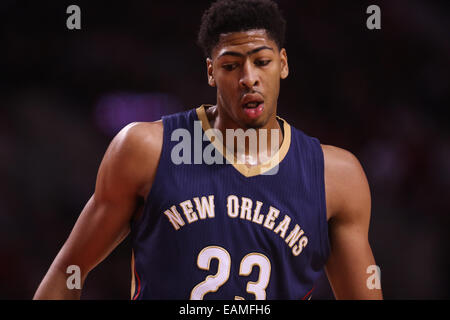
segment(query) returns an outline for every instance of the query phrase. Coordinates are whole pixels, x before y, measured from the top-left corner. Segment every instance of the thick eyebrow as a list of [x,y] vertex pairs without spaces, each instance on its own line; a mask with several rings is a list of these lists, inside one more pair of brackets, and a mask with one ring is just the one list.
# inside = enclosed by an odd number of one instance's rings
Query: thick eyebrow
[[[219,58],[226,55],[227,55],[239,57],[244,57],[245,55],[241,53],[233,51],[225,51],[216,58]],[[273,48],[266,46],[263,46],[259,47],[247,52],[246,55],[249,56],[262,50],[266,49],[274,51]]]

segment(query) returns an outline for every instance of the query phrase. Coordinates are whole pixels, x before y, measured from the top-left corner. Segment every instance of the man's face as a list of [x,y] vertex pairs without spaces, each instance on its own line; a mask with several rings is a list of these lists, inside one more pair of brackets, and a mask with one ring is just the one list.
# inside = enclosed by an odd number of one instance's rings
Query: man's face
[[287,57],[285,49],[280,50],[275,42],[269,38],[265,30],[258,29],[242,32],[235,32],[221,35],[219,42],[213,50],[212,57],[207,59],[208,81],[210,85],[217,88],[217,96],[218,104],[223,110],[223,116],[236,123],[239,127],[248,128],[258,128],[265,127],[271,119],[275,119],[276,110],[280,84],[280,80],[288,77],[288,70]]

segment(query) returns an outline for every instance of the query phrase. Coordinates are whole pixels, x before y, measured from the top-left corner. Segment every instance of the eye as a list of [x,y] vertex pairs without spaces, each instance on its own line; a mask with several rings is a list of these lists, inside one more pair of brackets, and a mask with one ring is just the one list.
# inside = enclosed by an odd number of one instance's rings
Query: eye
[[237,64],[235,63],[231,63],[233,64],[225,64],[222,66],[226,71],[230,71],[234,70],[237,66]]
[[260,66],[264,66],[268,65],[271,61],[272,60],[256,60],[255,63],[255,65]]

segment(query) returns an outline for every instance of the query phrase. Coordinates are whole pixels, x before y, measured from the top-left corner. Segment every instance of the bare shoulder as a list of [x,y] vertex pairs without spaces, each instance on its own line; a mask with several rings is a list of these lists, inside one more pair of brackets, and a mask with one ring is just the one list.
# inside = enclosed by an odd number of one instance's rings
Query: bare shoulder
[[334,172],[337,173],[341,172],[347,174],[360,174],[362,169],[360,162],[354,154],[349,151],[335,146],[321,144],[324,155],[326,169],[329,169]]
[[139,150],[144,151],[148,148],[152,149],[156,147],[158,148],[162,145],[163,133],[163,125],[161,120],[154,122],[134,122],[129,124],[122,129],[116,136],[113,140],[112,144],[114,144],[121,148],[130,148]]
[[141,196],[145,196],[151,185],[158,165],[163,143],[163,125],[161,120],[154,122],[137,122],[131,123],[123,128],[114,138],[111,142],[106,152],[100,168],[100,173],[105,173],[101,175],[106,177],[105,182],[114,180],[119,182],[123,185],[136,186],[137,191]]
[[146,170],[143,172],[151,172],[158,163],[163,143],[163,126],[162,121],[157,121],[155,122],[137,122],[131,123],[122,129],[113,140],[111,145],[114,149],[114,153],[118,160],[122,160],[126,163],[139,170]]
[[329,219],[338,216],[343,217],[360,212],[370,210],[370,191],[367,179],[361,163],[354,154],[344,149],[329,145],[322,145],[322,149],[324,154],[325,170],[325,183],[327,206],[327,214]]
[[126,126],[115,136],[110,145],[108,151],[120,160],[124,157],[124,160],[132,161],[136,160],[138,161],[150,155],[154,155],[160,151],[162,147],[163,137],[163,128],[162,121],[155,122],[137,122],[131,123]]

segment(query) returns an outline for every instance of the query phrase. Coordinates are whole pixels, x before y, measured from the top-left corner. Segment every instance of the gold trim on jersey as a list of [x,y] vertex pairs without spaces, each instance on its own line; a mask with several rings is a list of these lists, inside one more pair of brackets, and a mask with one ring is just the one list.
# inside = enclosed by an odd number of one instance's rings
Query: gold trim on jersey
[[[277,153],[273,156],[267,161],[263,163],[257,165],[249,166],[245,164],[241,164],[237,163],[234,159],[228,159],[226,151],[222,152],[221,153],[228,162],[233,165],[236,170],[246,177],[251,177],[259,175],[269,171],[281,163],[288,151],[291,143],[291,128],[289,124],[283,119],[277,115],[277,118],[283,122],[284,135],[282,143]],[[213,144],[218,152],[226,147],[219,145],[224,143],[215,138],[212,142],[211,135],[211,130],[209,131],[207,130],[211,128],[209,121],[207,117],[205,106],[212,106],[210,105],[202,105],[196,109],[197,115],[199,119],[202,123],[203,130],[212,144]]]
[[135,266],[134,251],[132,248],[131,266],[131,298],[129,299],[133,300],[133,297],[135,293],[135,274],[134,276]]

